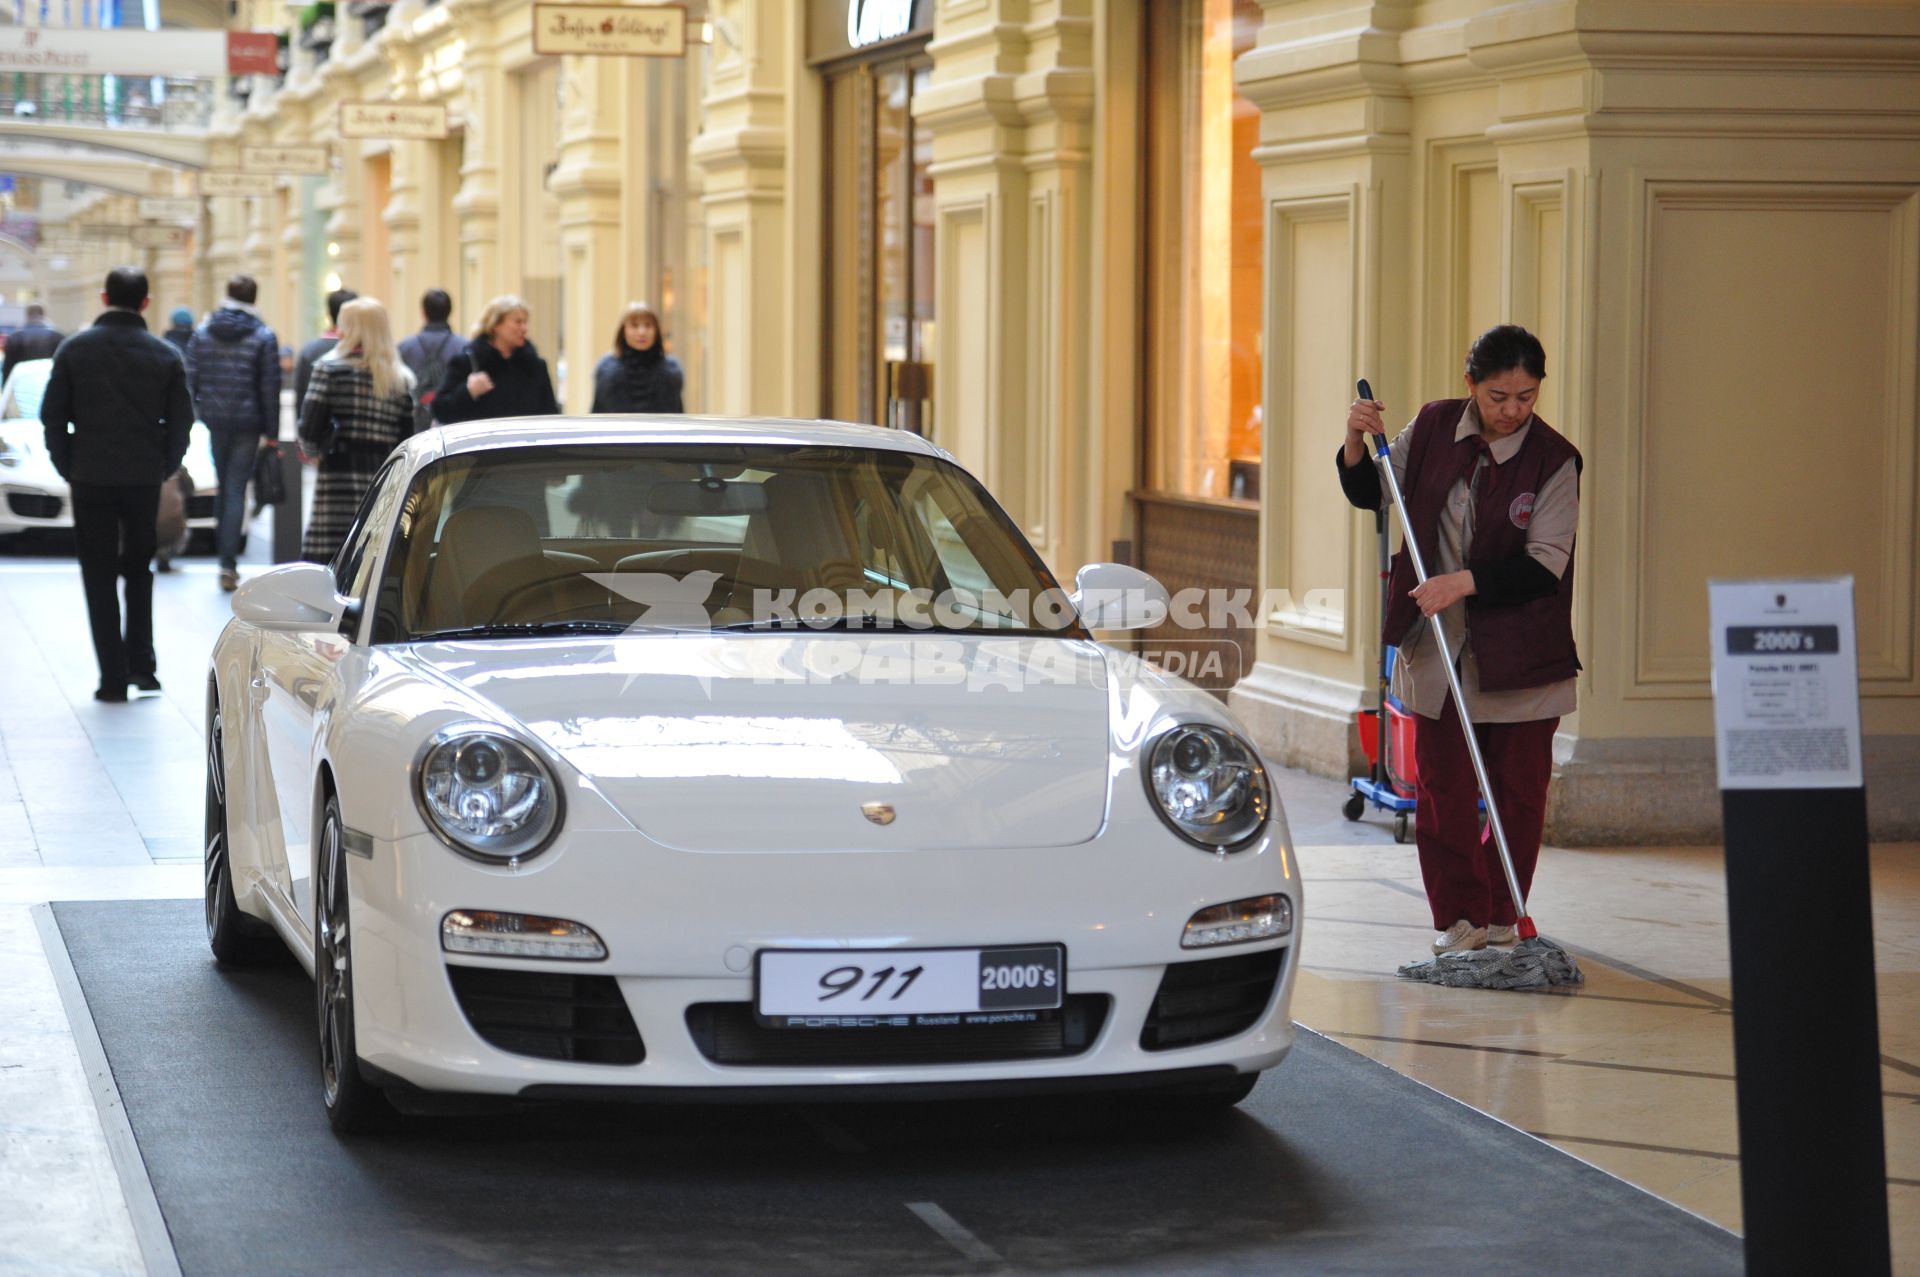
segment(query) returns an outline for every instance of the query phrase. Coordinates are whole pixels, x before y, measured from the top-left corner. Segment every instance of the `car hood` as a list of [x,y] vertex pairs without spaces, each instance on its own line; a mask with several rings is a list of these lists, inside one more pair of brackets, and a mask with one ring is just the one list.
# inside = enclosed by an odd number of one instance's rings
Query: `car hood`
[[[585,776],[638,828],[665,846],[699,852],[963,849],[1065,846],[1094,838],[1106,819],[1109,769],[1108,673],[1099,645],[1072,639],[950,636],[702,634],[431,643],[414,646],[410,659],[499,708]],[[877,803],[893,812],[885,825],[864,809]]]

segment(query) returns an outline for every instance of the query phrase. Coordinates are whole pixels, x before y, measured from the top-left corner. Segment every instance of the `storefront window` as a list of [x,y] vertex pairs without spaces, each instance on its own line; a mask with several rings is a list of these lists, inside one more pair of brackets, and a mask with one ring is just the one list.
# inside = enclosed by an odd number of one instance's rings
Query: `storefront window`
[[1259,168],[1252,156],[1258,133],[1258,109],[1234,90],[1233,60],[1253,45],[1262,14],[1256,0],[1172,0],[1147,6],[1147,316],[1147,440],[1144,485],[1149,492],[1252,500],[1258,496],[1262,438],[1262,225]]
[[922,57],[854,64],[827,77],[828,189],[825,408],[828,416],[931,432],[931,365],[935,311],[930,131],[913,115],[913,101],[927,86],[931,68]]

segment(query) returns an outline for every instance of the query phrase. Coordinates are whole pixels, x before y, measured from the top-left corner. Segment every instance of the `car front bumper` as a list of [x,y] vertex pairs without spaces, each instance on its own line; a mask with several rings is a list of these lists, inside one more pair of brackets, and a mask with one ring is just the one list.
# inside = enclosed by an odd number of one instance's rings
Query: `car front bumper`
[[[716,854],[669,851],[632,832],[576,832],[517,872],[467,861],[427,834],[371,843],[372,856],[349,858],[357,1035],[360,1057],[383,1076],[430,1091],[539,1096],[600,1094],[609,1098],[761,1092],[843,1094],[847,1088],[900,1087],[902,1095],[1109,1085],[1256,1071],[1279,1063],[1293,1042],[1289,1008],[1300,935],[1299,879],[1291,854],[1276,837],[1228,858],[1170,845],[1158,826],[1066,848],[871,854]],[[1046,943],[1065,945],[1068,1010],[1034,1025],[989,1028],[1012,1054],[983,1060],[980,1037],[893,1026],[763,1029],[752,1018],[754,952],[764,948],[903,949]],[[616,990],[644,1049],[637,1064],[549,1058],[500,1048],[497,1026],[476,1027],[472,987],[526,986],[531,972],[535,997],[557,988]],[[600,962],[493,958],[442,952],[440,922],[453,909],[490,909],[570,919],[594,928],[610,954]],[[1285,939],[1197,950],[1179,947],[1185,921],[1201,907],[1272,893],[1290,897],[1294,931]],[[1224,967],[1168,973],[1170,965],[1233,963],[1236,1031],[1191,1045],[1148,1023],[1168,1007],[1162,989],[1215,980]],[[543,1024],[580,1025],[575,1012],[533,1011]],[[460,976],[464,993],[455,991],[454,967],[508,975]],[[590,977],[590,985],[538,981],[541,976]],[[1056,1037],[1063,1049],[1031,1053]]]

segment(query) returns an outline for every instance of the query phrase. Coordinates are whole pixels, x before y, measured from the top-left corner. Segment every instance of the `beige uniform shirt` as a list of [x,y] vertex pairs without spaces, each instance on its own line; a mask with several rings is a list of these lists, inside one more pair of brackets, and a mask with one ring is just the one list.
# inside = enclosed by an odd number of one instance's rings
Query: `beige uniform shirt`
[[[1531,721],[1568,715],[1576,708],[1575,678],[1540,687],[1492,692],[1480,691],[1477,666],[1466,626],[1466,600],[1460,600],[1439,614],[1453,654],[1470,715],[1476,723]],[[1572,554],[1578,515],[1577,468],[1571,459],[1552,476],[1536,496],[1526,541],[1526,553],[1558,576],[1564,575]],[[1431,635],[1431,622],[1422,616],[1402,642],[1391,689],[1409,709],[1425,718],[1438,719],[1450,693],[1439,648]],[[1438,531],[1437,559],[1426,564],[1430,577],[1463,570],[1474,533],[1474,490],[1489,462],[1483,453],[1470,477],[1457,481],[1449,492]],[[1531,429],[1531,420],[1511,435],[1489,443],[1493,462],[1503,465],[1519,451]],[[1395,478],[1405,492],[1406,456],[1413,432],[1410,424],[1392,443],[1390,451]],[[1456,426],[1455,441],[1482,433],[1476,408],[1469,399]]]

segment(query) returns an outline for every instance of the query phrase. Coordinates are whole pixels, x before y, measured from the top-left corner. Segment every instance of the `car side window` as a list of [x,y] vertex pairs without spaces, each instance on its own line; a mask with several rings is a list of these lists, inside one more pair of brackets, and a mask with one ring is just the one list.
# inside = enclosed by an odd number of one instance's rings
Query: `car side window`
[[336,591],[349,598],[362,598],[378,551],[382,532],[390,522],[395,491],[400,486],[399,479],[403,467],[400,457],[386,463],[370,485],[344,541],[332,564]]

